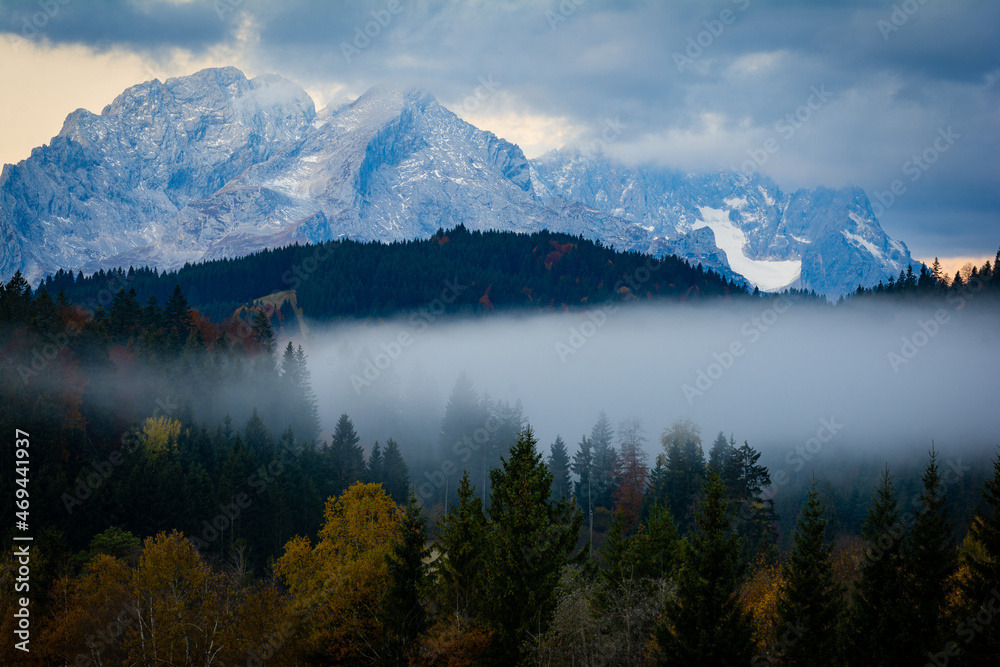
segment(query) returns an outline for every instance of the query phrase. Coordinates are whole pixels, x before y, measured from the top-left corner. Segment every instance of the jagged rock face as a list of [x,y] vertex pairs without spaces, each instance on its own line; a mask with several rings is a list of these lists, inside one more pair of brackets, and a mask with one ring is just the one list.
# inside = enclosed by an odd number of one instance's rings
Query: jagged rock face
[[310,97],[296,85],[275,75],[248,80],[233,67],[128,88],[98,116],[80,109],[69,116],[60,134],[18,165],[5,165],[0,181],[0,275],[8,276],[19,268],[33,282],[58,268],[89,271],[102,267],[152,264],[168,270],[199,259],[237,256],[267,247],[345,237],[385,241],[423,237],[460,223],[472,229],[531,231],[543,228],[583,235],[622,249],[677,254],[771,289],[791,284],[835,295],[896,273],[910,260],[905,247],[884,235],[863,192],[857,189],[800,191],[786,196],[769,179],[734,173],[691,175],[650,167],[638,168],[562,150],[529,162],[517,146],[466,123],[424,93],[373,89],[349,105],[316,113]]
[[835,296],[853,290],[858,284],[871,285],[888,276],[897,274],[912,261],[904,244],[889,238],[881,228],[863,191],[858,188],[801,190],[786,195],[770,180],[755,174],[724,172],[709,174],[688,174],[652,167],[632,168],[602,157],[592,157],[566,150],[550,152],[532,164],[536,188],[548,196],[571,199],[642,227],[650,236],[649,246],[641,249],[660,254],[669,252],[716,269],[730,269],[765,289],[777,289],[785,286],[804,287]]
[[213,194],[251,165],[266,159],[279,148],[302,139],[316,114],[310,97],[297,86],[277,76],[259,77],[249,81],[235,68],[203,70],[191,76],[144,83],[128,89],[98,115],[80,109],[69,115],[60,133],[48,145],[34,150],[28,159],[16,165],[6,165],[0,177],[0,234],[5,242],[0,261],[4,276],[19,268],[33,280],[57,268],[88,269],[106,264],[107,258],[158,242],[165,224],[190,202]]

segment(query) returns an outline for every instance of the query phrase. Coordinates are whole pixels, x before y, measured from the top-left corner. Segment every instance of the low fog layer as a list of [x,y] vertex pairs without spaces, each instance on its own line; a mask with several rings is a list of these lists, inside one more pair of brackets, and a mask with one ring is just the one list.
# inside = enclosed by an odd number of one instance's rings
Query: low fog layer
[[650,453],[659,451],[658,435],[677,419],[688,418],[700,425],[706,449],[718,431],[748,440],[771,460],[818,436],[824,443],[824,453],[923,456],[934,440],[939,450],[990,452],[1000,441],[1000,314],[955,301],[932,307],[873,306],[835,309],[776,300],[742,306],[623,306],[525,316],[494,316],[463,320],[418,316],[376,324],[348,324],[316,329],[305,342],[324,429],[328,434],[341,412],[351,415],[365,444],[393,436],[414,456],[413,447],[434,445],[444,406],[459,373],[467,372],[477,390],[496,400],[519,401],[545,452],[558,433],[569,443],[571,453],[603,409],[615,423],[635,415],[643,421]]

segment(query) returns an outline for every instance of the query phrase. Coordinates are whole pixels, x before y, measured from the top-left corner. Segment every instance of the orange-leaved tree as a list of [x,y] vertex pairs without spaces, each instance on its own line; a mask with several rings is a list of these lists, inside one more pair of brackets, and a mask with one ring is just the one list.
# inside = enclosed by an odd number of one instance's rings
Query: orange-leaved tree
[[332,663],[380,659],[384,652],[381,612],[382,600],[391,583],[387,558],[402,541],[402,511],[378,484],[355,483],[339,497],[328,499],[325,510],[325,525],[320,529],[318,542],[314,547],[306,537],[295,537],[286,544],[284,554],[274,565],[275,574],[288,585],[292,595],[292,609],[299,619],[299,649],[305,659]]

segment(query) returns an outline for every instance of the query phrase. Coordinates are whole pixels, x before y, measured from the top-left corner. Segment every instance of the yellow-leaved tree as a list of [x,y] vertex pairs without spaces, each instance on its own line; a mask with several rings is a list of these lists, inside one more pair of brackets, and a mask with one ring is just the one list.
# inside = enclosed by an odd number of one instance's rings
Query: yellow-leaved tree
[[286,544],[284,554],[274,565],[275,572],[288,586],[292,595],[292,610],[299,619],[298,646],[303,658],[328,663],[338,663],[361,659],[376,660],[382,657],[382,600],[392,581],[386,557],[402,542],[402,511],[378,484],[357,483],[348,488],[341,496],[327,500],[324,514],[325,522],[319,533],[318,543],[313,547],[307,538],[295,537]]

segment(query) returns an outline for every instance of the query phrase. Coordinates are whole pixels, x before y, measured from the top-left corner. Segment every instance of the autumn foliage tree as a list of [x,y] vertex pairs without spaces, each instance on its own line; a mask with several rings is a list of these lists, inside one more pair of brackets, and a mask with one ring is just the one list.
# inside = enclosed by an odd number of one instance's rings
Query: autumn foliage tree
[[274,564],[274,572],[290,589],[292,610],[301,619],[299,651],[304,660],[340,664],[363,660],[381,661],[387,652],[382,640],[385,635],[382,604],[392,582],[389,558],[403,543],[403,512],[378,484],[355,483],[337,498],[331,498],[325,506],[324,523],[314,547],[307,537],[296,537],[286,545],[284,555]]

